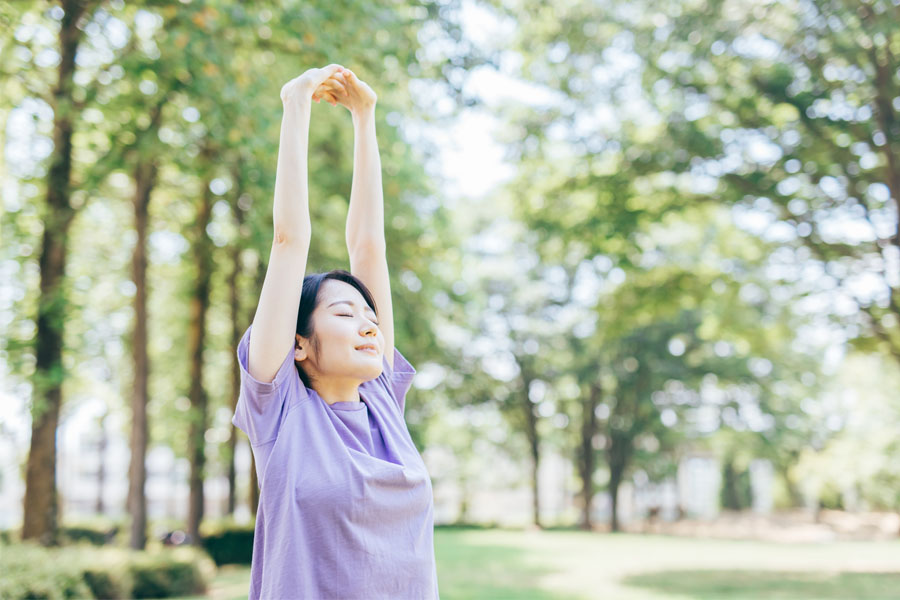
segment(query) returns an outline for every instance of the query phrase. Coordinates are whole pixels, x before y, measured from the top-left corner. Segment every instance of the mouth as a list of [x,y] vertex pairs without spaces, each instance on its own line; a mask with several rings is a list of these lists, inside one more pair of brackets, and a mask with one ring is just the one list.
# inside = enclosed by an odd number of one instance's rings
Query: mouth
[[378,351],[376,346],[369,344],[357,347],[356,350],[366,352],[377,356]]

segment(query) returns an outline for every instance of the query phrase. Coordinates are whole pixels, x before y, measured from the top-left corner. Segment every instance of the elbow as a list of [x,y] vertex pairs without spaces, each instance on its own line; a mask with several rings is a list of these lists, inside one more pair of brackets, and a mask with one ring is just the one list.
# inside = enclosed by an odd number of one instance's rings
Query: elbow
[[310,227],[289,229],[275,225],[274,230],[273,246],[304,246],[308,247],[310,243]]
[[383,255],[386,253],[386,243],[385,239],[382,235],[381,237],[369,237],[360,240],[358,239],[352,242],[348,241],[348,250],[351,255],[361,254],[366,256]]

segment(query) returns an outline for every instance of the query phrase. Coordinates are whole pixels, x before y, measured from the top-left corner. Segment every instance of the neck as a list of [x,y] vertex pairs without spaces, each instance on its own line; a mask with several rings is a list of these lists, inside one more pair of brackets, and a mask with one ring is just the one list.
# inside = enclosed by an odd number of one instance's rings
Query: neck
[[312,382],[313,388],[326,403],[331,404],[338,402],[360,402],[359,389],[360,382],[354,379],[334,378],[316,380]]

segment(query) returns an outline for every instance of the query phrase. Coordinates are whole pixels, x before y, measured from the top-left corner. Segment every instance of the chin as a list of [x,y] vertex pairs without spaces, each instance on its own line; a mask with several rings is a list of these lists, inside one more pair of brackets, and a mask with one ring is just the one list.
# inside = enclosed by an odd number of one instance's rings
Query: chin
[[375,379],[381,375],[383,371],[383,367],[380,363],[378,366],[371,369],[366,369],[366,381],[370,380]]
[[376,378],[382,373],[384,363],[383,354],[371,355],[373,354],[363,353],[363,356],[354,356],[352,362],[358,375],[363,381],[367,381]]

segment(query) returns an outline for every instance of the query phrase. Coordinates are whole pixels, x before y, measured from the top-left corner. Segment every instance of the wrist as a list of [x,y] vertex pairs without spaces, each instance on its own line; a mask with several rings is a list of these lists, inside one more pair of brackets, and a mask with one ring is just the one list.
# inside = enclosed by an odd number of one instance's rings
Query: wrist
[[290,113],[297,113],[301,114],[310,112],[312,102],[311,98],[289,98],[285,101],[283,101],[283,110],[285,114]]
[[373,103],[372,105],[365,107],[351,110],[351,115],[354,121],[374,118],[375,110],[375,104]]

